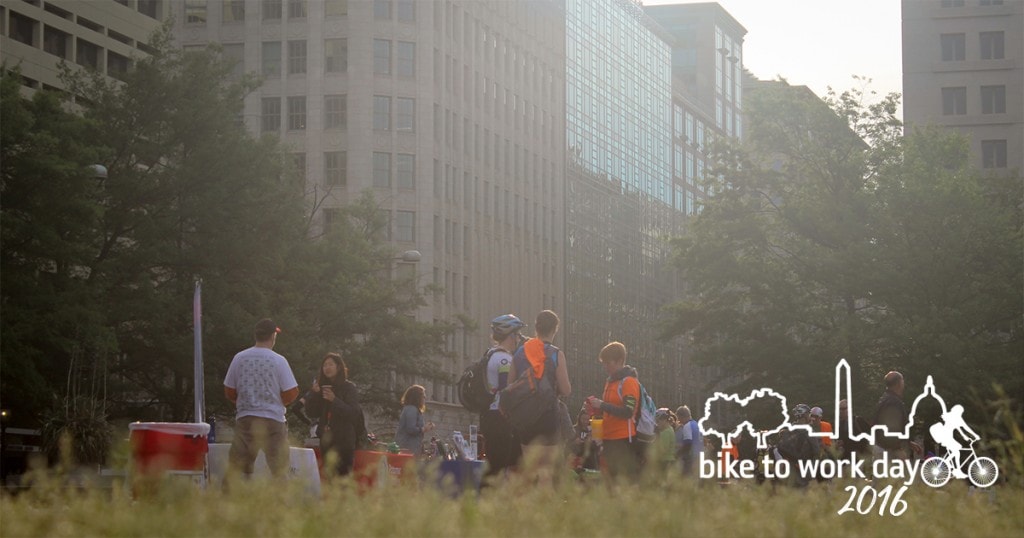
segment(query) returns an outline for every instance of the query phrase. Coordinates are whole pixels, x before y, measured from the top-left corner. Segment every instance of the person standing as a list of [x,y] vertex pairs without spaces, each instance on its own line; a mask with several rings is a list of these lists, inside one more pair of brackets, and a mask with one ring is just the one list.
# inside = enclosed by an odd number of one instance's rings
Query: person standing
[[[522,455],[521,443],[512,430],[511,426],[499,410],[496,398],[480,416],[480,432],[484,438],[487,457],[487,465],[486,476],[494,476],[517,465]],[[488,351],[489,356],[486,373],[487,385],[493,395],[505,388],[509,382],[513,359],[512,354],[520,343],[520,330],[526,326],[517,316],[510,314],[495,317],[490,323],[491,335],[494,346]]]
[[700,464],[700,457],[704,452],[704,445],[703,436],[697,421],[693,419],[690,409],[685,404],[677,408],[676,413],[680,425],[676,431],[676,438],[677,454],[681,462],[683,475],[693,475],[695,466]]
[[366,434],[364,415],[358,400],[358,391],[356,385],[348,380],[347,366],[340,353],[330,352],[324,356],[319,374],[311,389],[304,398],[306,412],[318,418],[317,436],[322,440],[320,445],[324,461],[335,461],[335,471],[340,477],[350,473],[354,464],[355,451],[360,441]]
[[[517,379],[522,372],[532,369],[535,378],[543,379],[548,358],[553,357],[555,369],[554,387],[559,397],[567,397],[571,392],[571,384],[569,380],[565,354],[551,343],[558,331],[560,320],[552,310],[544,310],[537,315],[535,326],[535,337],[527,340],[514,354],[510,375],[511,380]],[[558,446],[562,441],[559,437],[560,420],[563,413],[568,416],[568,410],[560,403],[546,416],[540,419],[532,432],[520,432],[520,440],[524,446],[532,444],[550,447]]]
[[829,457],[833,457],[832,448],[832,440],[833,428],[831,423],[823,420],[823,408],[815,406],[811,409],[810,416],[810,424],[814,432],[825,433],[829,435],[818,438],[821,446],[822,456]]
[[224,382],[225,397],[236,406],[235,434],[229,452],[229,477],[241,472],[246,478],[252,475],[254,463],[260,449],[264,452],[270,472],[276,477],[282,476],[288,467],[289,455],[288,431],[285,414],[286,408],[298,395],[298,385],[286,358],[273,351],[280,330],[271,319],[262,319],[254,326],[254,346],[237,353],[230,363]]
[[601,400],[592,395],[586,400],[591,409],[603,415],[603,452],[608,472],[613,479],[624,477],[634,482],[639,479],[643,454],[639,446],[641,442],[637,437],[634,418],[638,410],[640,398],[640,386],[635,369],[626,365],[627,349],[622,343],[616,341],[608,344],[599,352],[599,359],[608,375]]
[[395,437],[396,444],[402,449],[410,451],[417,456],[421,455],[424,434],[434,429],[434,422],[424,423],[423,414],[425,410],[425,388],[420,385],[412,385],[406,389],[401,399],[402,409]]
[[877,403],[873,421],[874,425],[885,425],[888,435],[876,435],[876,445],[874,451],[875,457],[880,457],[887,452],[889,459],[907,459],[910,455],[909,441],[888,436],[892,435],[903,435],[909,419],[902,397],[905,387],[904,377],[899,371],[889,371],[884,378],[886,389]]

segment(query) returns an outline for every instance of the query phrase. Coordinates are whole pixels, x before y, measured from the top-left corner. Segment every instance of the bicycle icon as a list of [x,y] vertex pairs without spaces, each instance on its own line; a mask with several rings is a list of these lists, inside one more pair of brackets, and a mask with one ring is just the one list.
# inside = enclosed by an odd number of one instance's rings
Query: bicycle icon
[[980,488],[988,487],[995,483],[998,478],[998,468],[993,459],[983,456],[978,457],[973,447],[975,440],[971,440],[969,446],[960,450],[959,468],[955,466],[955,451],[948,451],[944,457],[932,457],[925,461],[922,466],[921,475],[924,482],[930,486],[936,488],[943,486],[953,477],[960,479],[968,478],[973,485]]

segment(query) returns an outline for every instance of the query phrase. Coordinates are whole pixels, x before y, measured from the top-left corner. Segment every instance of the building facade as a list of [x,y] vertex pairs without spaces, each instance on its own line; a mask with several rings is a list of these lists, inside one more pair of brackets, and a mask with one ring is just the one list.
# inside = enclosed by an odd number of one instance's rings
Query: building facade
[[129,69],[133,57],[147,53],[149,38],[159,26],[169,4],[164,0],[100,0],[89,2],[70,0],[3,0],[0,4],[0,57],[8,68],[19,67],[23,84],[30,91],[41,89],[61,90],[64,86],[59,77],[61,62],[99,71],[116,78]]
[[986,171],[998,173],[1018,173],[1024,166],[1024,2],[1016,0],[902,0],[903,52],[903,97],[904,121],[908,128],[936,125],[953,129],[968,138],[975,165]]
[[[423,256],[418,264],[399,263],[398,270],[417,274],[421,284],[434,284],[439,290],[417,314],[419,321],[466,319],[478,327],[458,330],[448,344],[455,357],[441,366],[453,380],[490,345],[488,321],[502,313],[517,313],[529,324],[544,307],[562,311],[564,250],[563,205],[564,121],[564,13],[559,2],[544,0],[517,2],[494,1],[186,0],[174,4],[171,15],[180,22],[175,32],[184,49],[216,43],[246,71],[259,71],[265,83],[245,100],[245,121],[253,132],[279,136],[304,174],[307,197],[321,207],[314,219],[327,224],[338,209],[368,189],[390,217],[390,238],[398,252],[416,248]],[[413,381],[426,385],[429,398],[458,418],[459,402],[449,379],[396,379],[398,390]]]

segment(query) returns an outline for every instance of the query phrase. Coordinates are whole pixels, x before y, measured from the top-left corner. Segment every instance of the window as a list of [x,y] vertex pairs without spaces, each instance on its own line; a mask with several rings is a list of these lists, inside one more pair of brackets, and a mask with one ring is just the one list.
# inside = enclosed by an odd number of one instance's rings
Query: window
[[325,15],[329,17],[334,16],[347,16],[348,0],[325,0]]
[[306,154],[303,152],[296,152],[290,154],[292,161],[291,163],[294,170],[296,171],[297,179],[301,179],[304,182],[306,174]]
[[325,50],[325,72],[330,73],[341,73],[347,70],[347,39],[327,39],[324,46]]
[[383,131],[390,130],[391,126],[391,97],[387,96],[378,96],[374,96],[373,121],[373,126],[374,130],[379,130]]
[[234,81],[239,79],[245,74],[244,55],[244,43],[235,43],[233,44],[222,44],[222,58],[232,65],[232,71],[230,76]]
[[980,0],[980,5],[983,6],[989,6],[1002,5],[1004,4],[1003,0]]
[[415,131],[415,99],[409,98],[395,98],[396,107],[395,122],[394,121],[395,130],[410,132]]
[[305,130],[306,126],[306,96],[291,96],[287,98],[288,120],[288,130],[292,131],[297,130]]
[[396,155],[396,177],[397,187],[401,189],[415,189],[415,155],[400,153]]
[[306,0],[288,0],[288,18],[293,19],[306,18]]
[[262,5],[262,20],[280,20],[282,17],[282,9],[283,7],[282,0],[263,0]]
[[206,23],[207,9],[206,0],[185,0],[184,8],[186,24],[193,25],[201,25]]
[[391,185],[391,154],[382,152],[373,152],[373,187],[384,188],[389,188]]
[[281,101],[280,97],[264,97],[261,102],[261,132],[278,132],[281,124]]
[[966,114],[966,87],[953,87],[949,88],[942,88],[943,115],[961,115]]
[[345,129],[347,121],[346,95],[329,95],[324,97],[324,123],[325,129]]
[[413,42],[408,42],[398,41],[396,44],[396,71],[398,76],[407,77],[415,77],[416,67],[416,44]]
[[964,7],[964,0],[941,0],[941,7],[945,8],[952,7]]
[[391,20],[391,0],[374,0],[374,18],[381,20]]
[[396,0],[396,10],[397,20],[401,22],[414,22],[416,19],[415,0]]
[[965,34],[961,33],[955,34],[940,34],[942,61],[963,61],[965,58]]
[[127,72],[130,65],[130,60],[126,57],[108,50],[107,53],[107,65],[108,75],[121,80]]
[[34,42],[38,26],[38,22],[30,18],[21,15],[12,11],[9,15],[9,33],[11,38],[26,45],[35,46]]
[[1006,88],[1002,85],[997,86],[981,86],[982,114],[1001,114],[1006,112]]
[[324,176],[326,185],[342,186],[347,183],[346,167],[347,161],[347,152],[339,151],[324,152]]
[[995,31],[991,32],[980,32],[980,58],[984,60],[997,59],[1002,59],[1005,57],[1004,52],[1004,32],[1000,31]]
[[381,75],[391,75],[391,42],[388,40],[378,39],[374,39],[373,51],[374,59],[374,74]]
[[71,35],[49,26],[46,26],[44,30],[43,47],[45,51],[58,57],[64,59],[70,59],[71,45]]
[[396,211],[395,214],[394,239],[397,241],[410,242],[415,242],[415,212],[411,211]]
[[1007,140],[982,140],[982,154],[983,168],[1006,168],[1007,164]]
[[261,49],[261,74],[266,77],[280,77],[281,73],[281,43],[278,41],[263,42]]
[[137,8],[140,13],[154,19],[158,19],[159,9],[159,0],[138,0],[137,4]]
[[80,65],[98,70],[100,69],[100,48],[96,45],[79,38],[77,41],[77,51],[76,62]]
[[307,43],[303,40],[298,40],[294,41],[288,41],[288,74],[302,74],[306,73],[307,55]]
[[222,18],[223,23],[245,22],[245,4],[244,0],[224,0]]

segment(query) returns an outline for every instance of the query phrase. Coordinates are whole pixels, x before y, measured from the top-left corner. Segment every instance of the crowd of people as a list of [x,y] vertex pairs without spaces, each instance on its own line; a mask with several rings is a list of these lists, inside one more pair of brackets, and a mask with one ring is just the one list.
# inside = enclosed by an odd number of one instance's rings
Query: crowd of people
[[[598,472],[615,480],[637,481],[647,468],[664,475],[697,476],[702,454],[705,458],[743,460],[761,457],[751,434],[743,432],[724,448],[716,436],[706,439],[687,405],[655,410],[653,435],[640,430],[644,393],[636,368],[629,366],[627,346],[617,341],[606,344],[596,358],[608,376],[601,395],[590,395],[574,418],[564,403],[572,390],[565,353],[553,344],[561,322],[554,312],[544,309],[535,319],[533,338],[522,336],[527,324],[513,314],[499,316],[490,322],[491,347],[486,356],[486,385],[494,400],[479,415],[480,453],[486,457],[485,478],[489,483],[521,470],[527,460],[531,469],[548,469],[556,476],[558,467],[567,465],[579,475]],[[343,476],[352,472],[355,452],[367,434],[357,388],[348,378],[348,368],[340,353],[326,353],[310,389],[299,398],[299,387],[285,357],[273,351],[280,330],[271,319],[263,319],[254,326],[254,345],[234,356],[224,381],[225,396],[236,405],[235,433],[229,453],[229,476],[250,475],[259,450],[264,452],[271,474],[280,475],[288,466],[288,439],[285,415],[288,405],[297,399],[316,423],[314,432],[331,475]],[[833,428],[822,407],[799,404],[790,411],[790,424],[802,426],[782,431],[767,454],[794,462],[816,458],[849,458],[852,453],[905,459],[921,453],[921,447],[897,436],[878,436],[875,447],[848,435],[868,432],[869,424],[883,425],[891,432],[902,432],[909,418],[903,400],[904,376],[894,371],[884,376],[886,389],[879,400],[872,421],[849,414],[846,399],[839,403],[840,422]],[[414,384],[404,391],[395,439],[398,448],[416,455],[423,454],[424,438],[436,425],[424,419],[427,395],[423,386]],[[535,384],[548,383],[556,398],[525,426],[513,424],[502,404],[502,394],[515,381],[532,375]],[[795,485],[805,486],[809,478],[803,476]],[[808,432],[831,434],[816,437]]]

